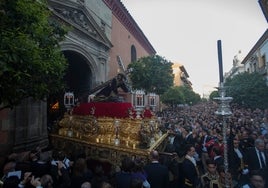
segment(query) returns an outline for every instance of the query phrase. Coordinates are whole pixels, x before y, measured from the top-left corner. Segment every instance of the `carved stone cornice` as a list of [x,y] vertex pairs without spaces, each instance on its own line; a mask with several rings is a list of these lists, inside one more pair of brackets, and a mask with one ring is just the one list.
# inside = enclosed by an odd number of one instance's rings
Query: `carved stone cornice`
[[122,3],[120,0],[103,0],[110,9],[112,10],[113,14],[127,29],[140,43],[146,50],[149,54],[155,54],[156,52],[155,50],[147,38],[137,24],[130,14],[126,8]]
[[49,0],[49,8],[56,17],[57,17],[69,25],[81,32],[85,34],[99,43],[103,44],[106,48],[111,49],[112,45],[110,41],[107,37],[104,32],[94,19],[86,9],[83,5],[76,3],[68,1],[54,0]]

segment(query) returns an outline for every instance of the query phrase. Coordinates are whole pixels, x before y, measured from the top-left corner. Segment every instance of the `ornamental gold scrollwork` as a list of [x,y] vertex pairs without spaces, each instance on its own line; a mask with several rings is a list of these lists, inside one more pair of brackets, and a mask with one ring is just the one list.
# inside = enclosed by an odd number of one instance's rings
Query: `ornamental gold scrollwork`
[[148,119],[135,119],[129,118],[119,119],[108,117],[101,117],[97,118],[92,115],[84,116],[73,115],[65,114],[64,118],[59,122],[59,135],[64,136],[72,137],[91,142],[95,143],[112,145],[115,144],[115,140],[120,140],[120,147],[123,147],[135,149],[139,147],[148,148],[160,137],[158,125],[158,121],[152,118]]

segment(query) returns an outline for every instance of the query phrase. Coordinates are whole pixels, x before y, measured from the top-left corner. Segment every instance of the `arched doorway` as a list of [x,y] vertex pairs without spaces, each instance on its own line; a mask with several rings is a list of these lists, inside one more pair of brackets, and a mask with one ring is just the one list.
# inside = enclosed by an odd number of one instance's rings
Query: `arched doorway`
[[86,102],[88,98],[88,94],[92,87],[92,72],[89,60],[81,54],[75,51],[69,50],[64,50],[63,53],[67,61],[68,65],[64,79],[65,83],[66,89],[48,97],[47,104],[48,109],[47,113],[47,120],[48,130],[53,129],[53,125],[59,121],[63,116],[66,111],[63,101],[63,97],[65,92],[69,91],[74,93],[75,99],[81,102]]
[[70,91],[74,92],[75,98],[79,99],[80,102],[85,102],[87,101],[87,97],[92,85],[92,75],[90,67],[85,57],[84,57],[80,54],[76,52],[70,51],[63,51],[64,55],[67,60],[68,64],[68,67],[67,72],[65,77],[66,85],[66,89]]

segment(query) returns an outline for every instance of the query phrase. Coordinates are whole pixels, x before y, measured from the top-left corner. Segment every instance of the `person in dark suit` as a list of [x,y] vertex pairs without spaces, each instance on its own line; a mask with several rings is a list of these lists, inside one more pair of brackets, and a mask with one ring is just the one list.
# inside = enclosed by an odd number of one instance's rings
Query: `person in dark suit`
[[79,158],[75,161],[74,165],[73,170],[71,177],[71,188],[81,187],[81,185],[85,182],[91,182],[92,177],[93,175],[92,171],[87,168],[87,163],[85,158]]
[[209,129],[203,129],[203,130],[202,134],[203,133],[200,141],[199,144],[201,148],[201,154],[202,168],[204,172],[207,172],[207,167],[206,160],[209,159],[208,150],[207,146],[206,148],[206,143],[207,143],[212,139],[208,130]]
[[250,138],[247,130],[245,130],[241,133],[242,135],[241,134],[240,144],[239,146],[243,152],[246,152],[248,148],[254,147],[254,140],[251,138]]
[[126,157],[122,159],[121,164],[121,171],[116,173],[115,176],[115,187],[119,188],[123,188],[130,187],[132,178],[131,172],[134,166],[134,164],[133,160],[129,157]]
[[147,174],[147,179],[151,186],[151,188],[167,188],[169,184],[169,176],[168,167],[164,165],[160,164],[159,159],[159,155],[157,151],[155,150],[154,150],[150,152],[150,155],[151,163],[148,164],[144,166],[144,169]]
[[181,170],[183,178],[183,187],[186,188],[196,188],[200,186],[199,172],[197,167],[196,162],[193,156],[194,156],[196,152],[194,147],[192,145],[188,145],[184,148],[186,148],[186,153],[185,158],[182,163]]
[[250,172],[250,181],[249,183],[242,186],[242,188],[267,188],[266,180],[264,175],[262,171],[260,170],[254,170]]
[[214,160],[215,162],[217,167],[223,166],[224,164],[224,159],[222,155],[221,154],[220,148],[216,146],[216,147],[213,148],[214,155],[215,153]]
[[256,138],[254,145],[255,147],[248,148],[248,149],[246,152],[245,159],[245,163],[250,171],[254,170],[265,169],[267,170],[267,164],[268,160],[266,155],[264,153],[264,149],[265,145],[264,140],[258,138],[257,140]]
[[196,140],[193,135],[192,130],[193,129],[189,126],[185,126],[187,127],[184,127],[185,131],[184,135],[185,133],[185,139],[184,140],[185,144],[194,145],[196,144]]
[[242,172],[245,168],[245,155],[241,149],[240,150],[239,143],[240,143],[239,139],[235,138],[229,141],[232,141],[232,145],[228,145],[229,149],[230,148],[228,153],[229,161],[228,161],[233,180],[237,182],[237,183],[241,185],[245,184],[246,180],[248,179],[248,175],[245,173],[246,171]]
[[258,138],[258,139],[255,140],[254,145],[256,147],[248,148],[248,149],[245,156],[245,163],[247,166],[249,170],[249,173],[255,170],[259,170],[263,172],[266,180],[268,177],[268,170],[267,166],[268,158],[265,154],[264,152],[265,144],[263,139]]

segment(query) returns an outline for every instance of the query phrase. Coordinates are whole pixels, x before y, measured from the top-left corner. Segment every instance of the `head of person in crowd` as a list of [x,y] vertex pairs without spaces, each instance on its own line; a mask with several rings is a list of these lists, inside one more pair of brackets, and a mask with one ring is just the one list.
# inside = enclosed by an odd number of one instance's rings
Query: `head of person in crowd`
[[217,173],[217,166],[215,161],[211,159],[207,159],[206,162],[208,174],[209,173],[213,175],[216,175]]
[[243,130],[241,133],[241,139],[245,139],[249,138],[249,135],[247,130]]
[[73,168],[73,175],[76,176],[83,176],[87,171],[87,164],[86,159],[82,158],[78,158],[75,162]]
[[224,142],[223,141],[223,137],[222,132],[218,132],[217,137],[217,141],[220,143]]
[[132,178],[130,186],[130,188],[143,188],[143,180],[139,178]]
[[100,188],[113,188],[113,186],[109,183],[104,181],[104,182],[101,183]]
[[235,138],[233,141],[233,145],[235,149],[238,149],[239,147],[239,143],[240,143],[239,139]]
[[184,129],[187,135],[188,134],[192,132],[192,127],[190,126],[185,126]]
[[126,172],[131,172],[134,166],[134,164],[133,160],[129,157],[124,157],[121,162],[121,171]]
[[189,144],[185,146],[186,155],[188,155],[190,157],[194,157],[196,153],[195,147],[193,145]]
[[40,183],[41,181],[42,188],[53,188],[53,180],[51,176],[52,175],[46,174],[44,175],[40,178]]
[[132,170],[134,171],[132,172],[143,172],[144,171],[143,166],[144,168],[144,161],[140,158],[136,158],[134,161],[134,165]]
[[89,182],[84,182],[81,186],[81,188],[91,188],[91,183]]
[[10,161],[6,163],[3,168],[3,175],[2,180],[4,180],[7,176],[9,172],[12,172],[16,170],[16,162],[14,161]]
[[154,150],[153,149],[150,153],[150,158],[152,162],[158,162],[159,160],[159,155],[158,151]]
[[63,161],[66,157],[66,155],[64,151],[58,151],[57,155],[58,159],[58,160]]
[[253,187],[254,185],[254,188],[265,188],[266,183],[265,176],[263,172],[264,171],[258,170],[254,170],[250,172],[250,183]]
[[252,134],[251,132],[250,137],[254,140],[256,140],[259,136],[258,132],[256,131],[252,131]]
[[211,133],[211,134],[213,137],[217,137],[217,133],[218,135],[217,130],[217,129],[213,127]]
[[227,183],[230,185],[232,185],[232,177],[230,172],[229,171],[225,172],[225,168],[224,165],[221,165],[217,167],[217,170],[219,175],[219,179],[220,181],[223,185]]
[[37,146],[36,148],[30,151],[29,156],[30,160],[32,161],[36,161],[40,160],[40,158],[42,151],[41,147]]
[[254,145],[259,151],[264,151],[265,147],[265,144],[263,139],[258,138],[258,139],[255,140]]
[[40,159],[40,155],[39,151],[35,150],[31,150],[29,154],[30,161],[34,161],[32,162],[37,161]]
[[69,169],[72,165],[73,167],[74,162],[69,159],[64,151],[59,151],[57,155],[58,155],[58,160],[63,162],[64,166]]
[[202,131],[202,135],[205,136],[207,135],[210,136],[210,133],[208,129],[207,128],[203,128]]

